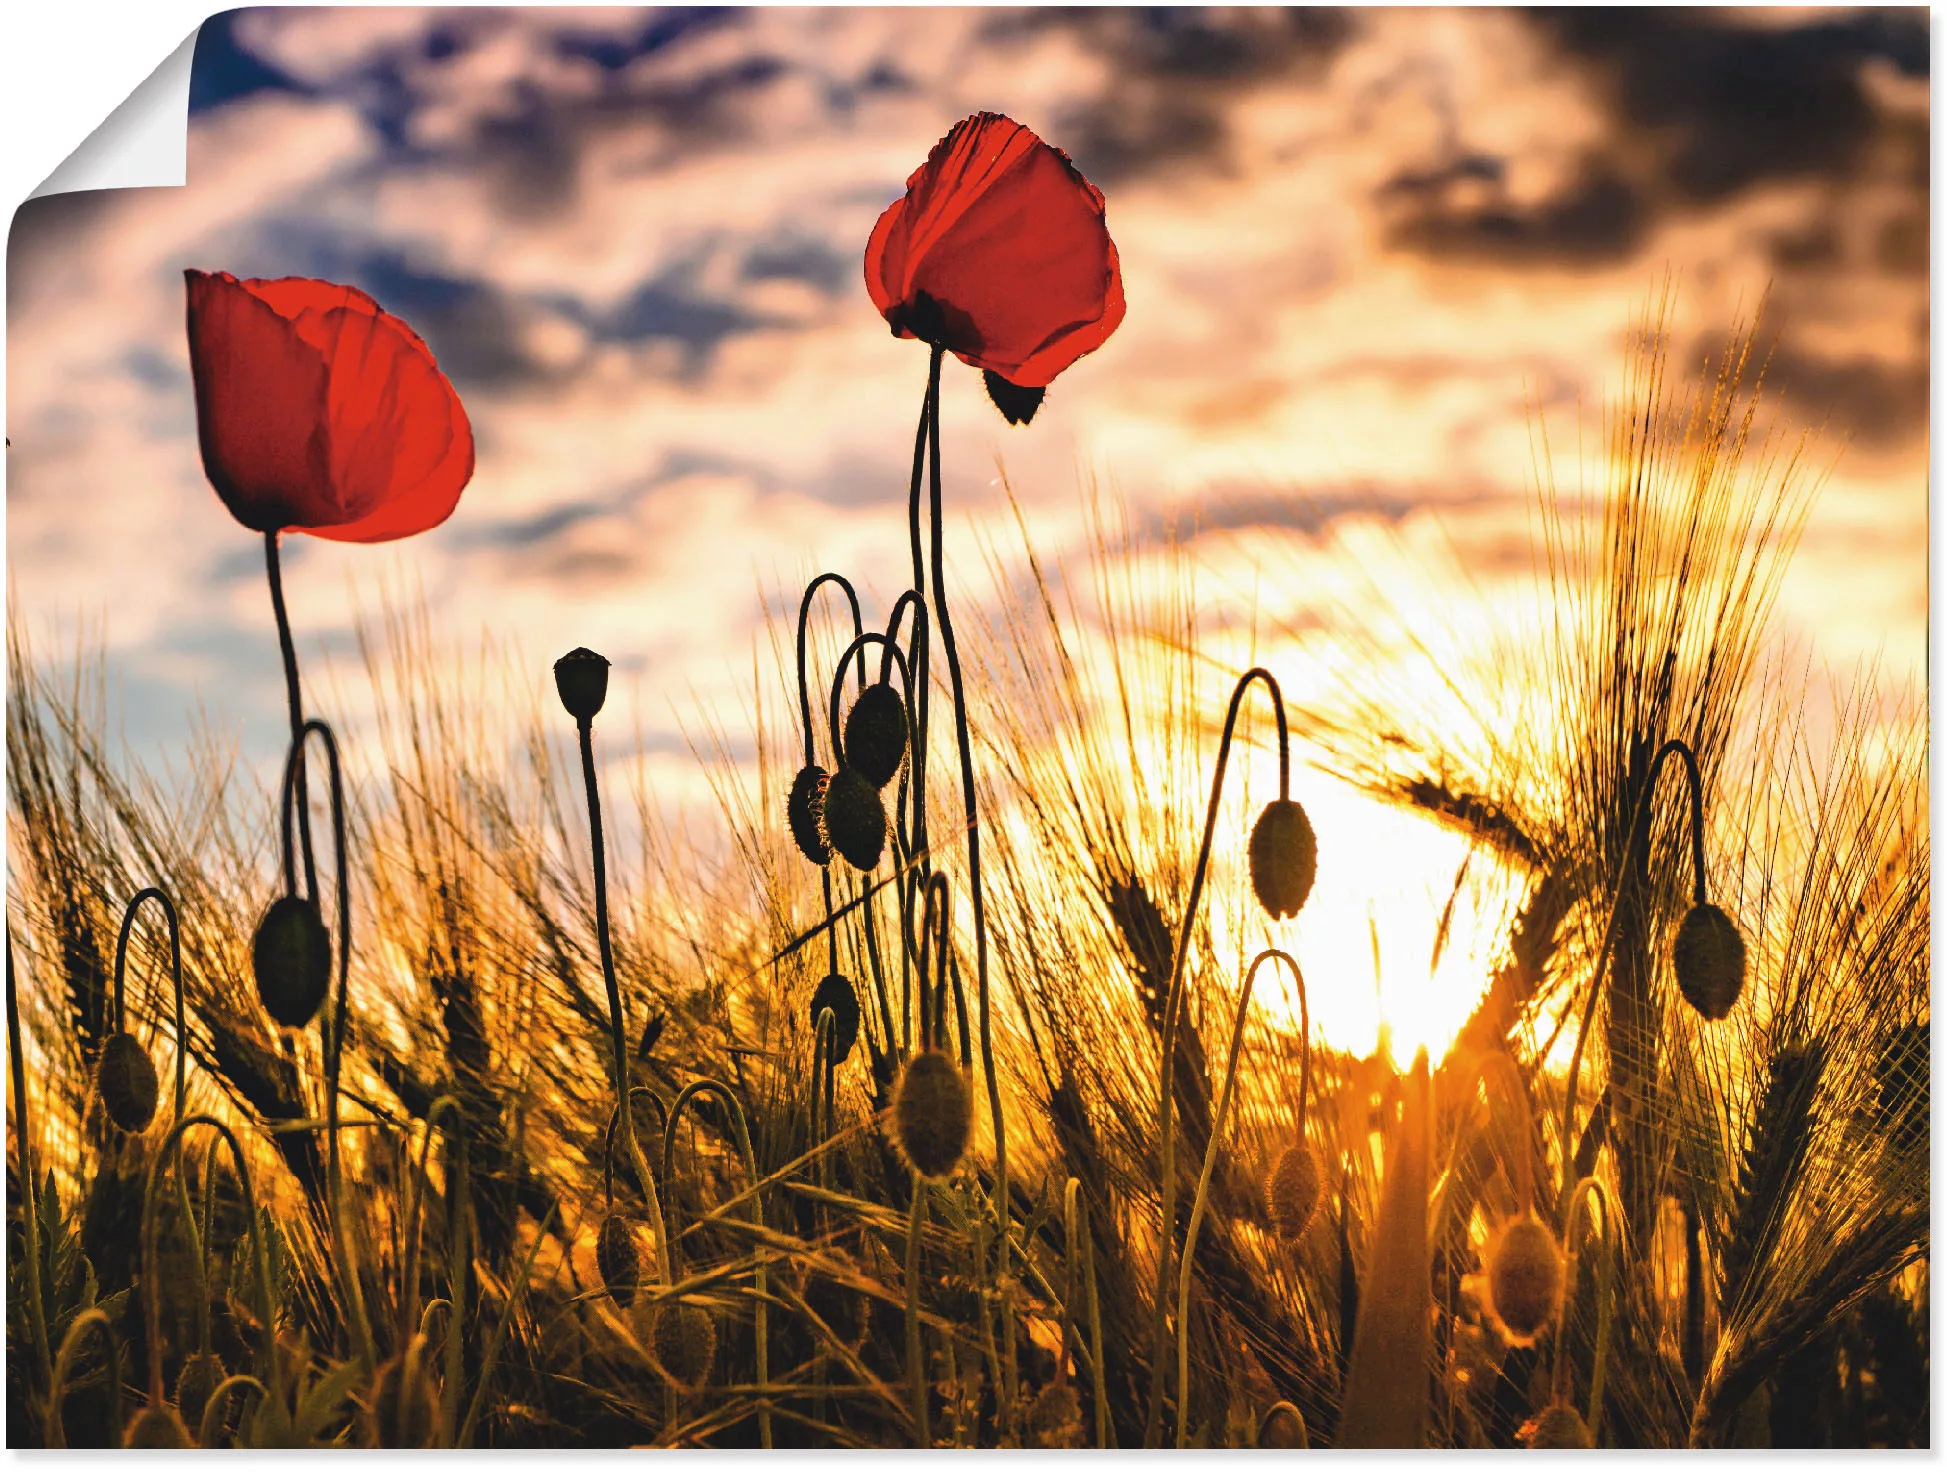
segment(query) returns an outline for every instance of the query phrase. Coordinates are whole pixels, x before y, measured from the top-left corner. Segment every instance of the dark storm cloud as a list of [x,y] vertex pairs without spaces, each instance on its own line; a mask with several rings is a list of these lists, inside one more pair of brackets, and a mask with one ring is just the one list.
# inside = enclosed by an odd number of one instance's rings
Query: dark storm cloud
[[[1866,62],[1882,60],[1909,77],[1928,74],[1929,30],[1924,12],[1869,12],[1782,29],[1752,26],[1731,13],[1689,10],[1581,8],[1523,11],[1526,20],[1568,59],[1593,69],[1598,94],[1611,115],[1609,139],[1586,153],[1573,175],[1552,197],[1518,206],[1509,201],[1503,178],[1507,161],[1490,155],[1467,154],[1435,167],[1403,169],[1381,188],[1378,199],[1391,244],[1432,256],[1587,266],[1625,261],[1642,242],[1655,218],[1668,210],[1712,205],[1759,184],[1784,179],[1846,180],[1882,130],[1905,126],[1876,112],[1861,75]],[[1816,264],[1822,237],[1815,226],[1781,242],[1780,265]],[[1924,151],[1910,184],[1925,199]],[[1911,259],[1910,242],[1895,240],[1898,259]]]
[[1301,83],[1326,68],[1353,32],[1350,20],[1339,10],[1303,7],[1264,9],[1173,7],[1115,8],[1103,7],[997,12],[982,39],[1003,48],[1011,39],[1053,28],[1067,29],[1112,63],[1108,90],[1064,118],[1047,120],[1084,173],[1099,183],[1115,183],[1174,160],[1218,154],[1227,136],[1227,114],[1243,88],[1271,81]]
[[1741,23],[1733,12],[1591,8],[1528,11],[1533,23],[1571,54],[1591,60],[1606,74],[1620,122],[1627,128],[1653,131],[1665,142],[1664,182],[1683,200],[1714,201],[1768,179],[1841,174],[1851,167],[1878,124],[1860,75],[1863,63],[1883,59],[1909,77],[1929,74],[1929,24],[1925,11],[1866,11],[1785,29],[1760,28]]
[[302,95],[309,93],[306,87],[238,42],[235,25],[242,10],[229,10],[208,18],[198,30],[190,77],[189,112],[193,116],[264,91],[282,91]]

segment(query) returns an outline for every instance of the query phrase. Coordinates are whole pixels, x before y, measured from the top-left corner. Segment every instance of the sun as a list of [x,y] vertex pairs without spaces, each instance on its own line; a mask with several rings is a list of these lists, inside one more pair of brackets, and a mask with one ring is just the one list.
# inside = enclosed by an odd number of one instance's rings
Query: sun
[[[1292,788],[1310,815],[1319,846],[1318,880],[1304,909],[1288,926],[1287,942],[1305,972],[1313,1028],[1326,1045],[1364,1057],[1383,1045],[1397,1065],[1405,1068],[1422,1046],[1437,1064],[1476,1008],[1506,947],[1516,888],[1499,858],[1427,818],[1321,772],[1295,769]],[[1267,1008],[1281,1005],[1275,994],[1264,998]]]

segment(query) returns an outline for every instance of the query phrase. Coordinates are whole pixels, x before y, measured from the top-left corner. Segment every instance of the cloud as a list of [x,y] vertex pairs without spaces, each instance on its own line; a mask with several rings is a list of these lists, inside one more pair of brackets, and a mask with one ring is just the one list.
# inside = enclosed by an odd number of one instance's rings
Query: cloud
[[[1031,431],[1008,430],[958,363],[945,379],[942,425],[954,580],[982,597],[980,548],[1016,545],[1002,468],[1041,552],[1074,556],[1087,536],[1079,486],[1099,472],[1144,528],[1220,524],[1241,548],[1331,547],[1343,527],[1452,521],[1483,568],[1500,568],[1518,538],[1539,409],[1550,417],[1551,473],[1572,484],[1599,437],[1599,406],[1620,381],[1630,323],[1666,266],[1680,272],[1675,359],[1690,366],[1770,284],[1781,345],[1770,380],[1790,412],[1853,434],[1820,514],[1860,555],[1826,568],[1860,596],[1805,592],[1785,608],[1840,660],[1886,636],[1916,659],[1924,644],[1927,87],[1913,20],[1879,17],[1576,16],[1505,11],[324,9],[235,11],[204,30],[187,189],[35,201],[10,239],[9,556],[21,607],[58,627],[104,612],[112,658],[130,670],[130,735],[166,745],[196,692],[274,744],[280,695],[255,542],[227,518],[201,477],[181,327],[184,265],[352,281],[418,326],[463,394],[479,440],[478,472],[453,520],[430,535],[380,550],[294,539],[288,584],[307,657],[349,641],[348,583],[411,574],[450,629],[503,631],[538,672],[562,649],[588,642],[641,676],[646,736],[667,743],[694,699],[739,711],[767,596],[826,567],[848,570],[881,608],[904,586],[907,477],[925,353],[892,337],[864,298],[859,258],[872,222],[955,119],[990,106],[1032,122],[1105,186],[1130,307],[1115,337],[1056,381]],[[1252,583],[1239,577],[1219,613],[1248,622]]]

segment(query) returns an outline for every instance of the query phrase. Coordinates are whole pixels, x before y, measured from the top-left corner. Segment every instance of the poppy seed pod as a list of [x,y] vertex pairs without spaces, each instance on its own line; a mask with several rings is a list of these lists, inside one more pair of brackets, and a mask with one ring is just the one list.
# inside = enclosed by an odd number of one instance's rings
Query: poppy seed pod
[[201,1423],[203,1413],[212,1392],[226,1376],[222,1360],[214,1353],[197,1352],[186,1358],[178,1374],[175,1390],[176,1405],[185,1422]]
[[252,962],[259,995],[267,1012],[279,1026],[294,1029],[306,1027],[321,1008],[328,992],[331,966],[331,940],[314,901],[294,895],[283,895],[273,901],[260,922],[252,941]]
[[860,871],[874,868],[882,855],[886,837],[886,816],[878,790],[853,768],[844,765],[831,779],[826,789],[823,811],[824,836],[831,847]]
[[1316,877],[1317,856],[1315,834],[1302,806],[1289,799],[1277,799],[1267,805],[1254,826],[1248,848],[1253,887],[1261,905],[1274,920],[1295,916],[1306,902]]
[[1555,1317],[1562,1299],[1564,1274],[1560,1252],[1551,1233],[1530,1211],[1508,1223],[1488,1252],[1488,1289],[1491,1309],[1510,1344],[1520,1348],[1532,1343]]
[[367,1438],[375,1447],[414,1450],[429,1448],[435,1441],[440,1423],[440,1408],[422,1368],[408,1375],[402,1357],[396,1355],[381,1363],[374,1377],[364,1418]]
[[894,1142],[907,1163],[918,1173],[934,1180],[949,1176],[965,1152],[972,1129],[972,1099],[968,1083],[958,1066],[944,1052],[925,1051],[912,1057],[902,1072],[892,1102]]
[[1518,1435],[1528,1449],[1538,1450],[1594,1449],[1595,1444],[1590,1429],[1578,1412],[1569,1404],[1558,1402],[1549,1406],[1522,1426]]
[[1268,1409],[1261,1419],[1257,1430],[1256,1445],[1259,1449],[1296,1450],[1309,1448],[1308,1436],[1301,1416],[1288,1402],[1280,1401]]
[[132,1035],[122,1032],[110,1036],[103,1047],[97,1071],[99,1089],[106,1113],[119,1130],[132,1134],[145,1130],[155,1117],[159,1092],[158,1076],[150,1057]]
[[1717,905],[1706,903],[1693,906],[1679,926],[1672,948],[1672,960],[1678,984],[1687,1002],[1705,1019],[1715,1021],[1726,1016],[1740,996],[1745,976],[1745,944],[1733,920]]
[[1301,1143],[1285,1150],[1275,1163],[1266,1183],[1266,1200],[1268,1211],[1279,1236],[1289,1243],[1299,1240],[1311,1223],[1322,1198],[1322,1182],[1316,1161],[1308,1147]]
[[695,1389],[707,1383],[713,1366],[716,1349],[716,1333],[713,1319],[709,1312],[698,1305],[682,1302],[660,1304],[655,1310],[650,1336],[652,1352],[662,1371],[682,1388]]
[[641,1279],[641,1255],[637,1239],[631,1223],[619,1213],[613,1213],[604,1220],[598,1234],[596,1249],[597,1266],[605,1287],[613,1301],[627,1309],[633,1302]]
[[1030,1446],[1047,1449],[1072,1449],[1081,1447],[1084,1439],[1080,1401],[1074,1386],[1067,1379],[1047,1384],[1035,1397],[1028,1407],[1025,1419],[1026,1440]]
[[815,1032],[820,1013],[828,1009],[833,1013],[833,1029],[830,1044],[832,1064],[841,1063],[847,1059],[855,1046],[860,1026],[860,1008],[855,989],[849,979],[834,972],[823,979],[814,992],[810,1006],[810,1018]]
[[162,1404],[148,1406],[138,1414],[125,1433],[124,1447],[130,1449],[191,1450],[195,1445],[181,1417],[173,1407]]
[[811,764],[801,768],[794,780],[787,801],[787,819],[793,839],[800,851],[815,864],[822,867],[830,862],[831,848],[825,839],[823,827],[825,796],[830,776],[822,766]]
[[885,787],[898,773],[906,756],[908,733],[905,705],[898,690],[887,681],[871,684],[859,695],[846,718],[844,730],[844,761],[879,789]]
[[610,664],[606,658],[586,648],[578,647],[558,659],[553,668],[558,695],[566,711],[579,722],[592,720],[604,707],[608,685]]

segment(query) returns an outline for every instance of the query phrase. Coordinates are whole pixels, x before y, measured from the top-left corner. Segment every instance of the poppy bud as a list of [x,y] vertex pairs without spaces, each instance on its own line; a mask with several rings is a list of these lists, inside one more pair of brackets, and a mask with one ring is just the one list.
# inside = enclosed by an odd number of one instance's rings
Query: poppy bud
[[1511,1345],[1522,1348],[1531,1343],[1555,1318],[1563,1293],[1562,1259],[1551,1232],[1529,1211],[1509,1223],[1488,1251],[1488,1280],[1490,1307]]
[[824,805],[829,776],[822,766],[811,764],[801,769],[794,780],[787,801],[787,819],[795,844],[806,857],[821,867],[829,863],[832,851],[823,833]]
[[283,895],[272,902],[258,926],[252,945],[252,962],[259,995],[268,1014],[282,1027],[296,1029],[308,1026],[328,994],[331,964],[331,940],[314,901],[295,895]]
[[558,695],[567,712],[579,722],[592,720],[603,707],[607,693],[610,661],[588,649],[578,647],[557,660],[553,666]]
[[650,1335],[652,1354],[663,1372],[681,1388],[694,1390],[707,1382],[713,1366],[716,1349],[716,1333],[713,1318],[707,1310],[697,1305],[680,1301],[663,1303],[655,1309]]
[[965,1153],[972,1128],[972,1098],[965,1076],[945,1053],[930,1050],[917,1054],[908,1062],[898,1082],[892,1104],[894,1141],[906,1162],[918,1173],[932,1179],[943,1179],[953,1171]]
[[618,1212],[605,1218],[598,1234],[596,1252],[597,1266],[607,1292],[620,1307],[627,1308],[633,1303],[641,1278],[641,1252],[631,1223]]
[[382,1363],[375,1374],[364,1419],[366,1436],[371,1446],[396,1449],[426,1449],[434,1443],[440,1423],[440,1408],[422,1369],[408,1375],[402,1357],[395,1355]]
[[1295,916],[1306,902],[1316,877],[1316,843],[1313,829],[1302,807],[1293,800],[1281,799],[1268,803],[1253,828],[1249,848],[1252,884],[1261,905],[1274,920]]
[[1894,1149],[1906,1155],[1925,1151],[1929,1130],[1930,1039],[1926,1023],[1909,1023],[1894,1029],[1873,1063],[1878,1095],[1875,1117],[1880,1129],[1890,1136]]
[[882,801],[876,788],[850,766],[843,766],[830,780],[826,788],[823,815],[824,835],[829,844],[855,868],[868,871],[876,866],[883,852],[886,835],[886,817]]
[[1025,425],[1031,421],[1043,401],[1046,391],[1045,387],[1024,387],[1014,384],[991,370],[983,370],[985,386],[992,401],[1010,425]]
[[147,1406],[128,1427],[124,1440],[125,1449],[188,1450],[195,1445],[182,1419],[175,1409],[165,1404]]
[[906,755],[908,733],[905,706],[898,690],[883,680],[868,686],[852,706],[844,726],[844,761],[879,789],[885,787],[898,773]]
[[1025,1419],[1026,1440],[1031,1447],[1050,1449],[1075,1449],[1083,1445],[1083,1426],[1079,1398],[1072,1384],[1065,1379],[1048,1384],[1034,1398],[1028,1408]]
[[1308,1147],[1301,1143],[1287,1149],[1279,1156],[1266,1182],[1267,1208],[1279,1236],[1289,1243],[1299,1240],[1312,1221],[1322,1198],[1322,1185],[1318,1166]]
[[145,1130],[155,1117],[159,1090],[157,1073],[147,1053],[132,1035],[123,1032],[111,1035],[103,1046],[97,1073],[99,1089],[106,1113],[119,1130],[132,1134]]
[[829,1009],[833,1015],[833,1029],[830,1044],[832,1064],[842,1063],[852,1052],[858,1036],[860,1021],[860,1008],[855,990],[849,979],[840,974],[834,973],[824,977],[815,991],[809,1007],[814,1033],[820,1013]]
[[1288,1401],[1279,1401],[1268,1409],[1261,1418],[1257,1432],[1256,1443],[1258,1449],[1309,1450],[1308,1434],[1302,1415]]
[[1591,1431],[1578,1412],[1570,1405],[1558,1402],[1549,1406],[1522,1426],[1518,1435],[1528,1449],[1538,1450],[1594,1449],[1595,1444]]
[[1679,926],[1672,948],[1673,966],[1680,989],[1687,1002],[1705,1019],[1715,1021],[1726,1017],[1741,993],[1745,975],[1745,945],[1733,920],[1717,906],[1707,903],[1693,906]]
[[196,1352],[186,1358],[179,1372],[175,1389],[176,1405],[185,1422],[195,1422],[200,1425],[210,1395],[226,1376],[222,1360],[214,1353]]

